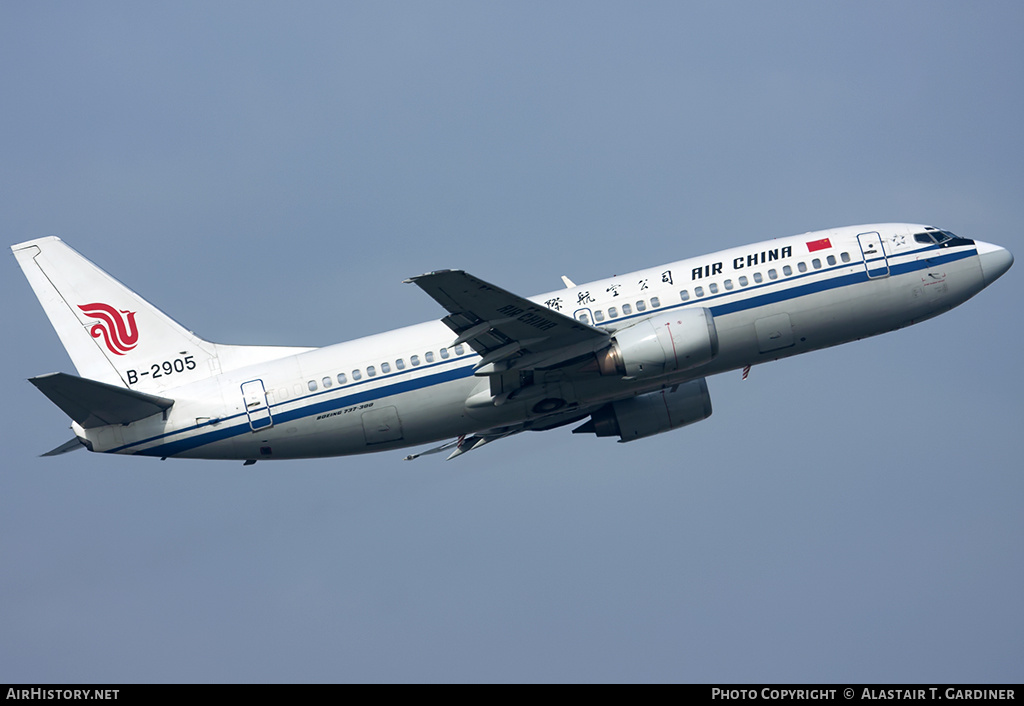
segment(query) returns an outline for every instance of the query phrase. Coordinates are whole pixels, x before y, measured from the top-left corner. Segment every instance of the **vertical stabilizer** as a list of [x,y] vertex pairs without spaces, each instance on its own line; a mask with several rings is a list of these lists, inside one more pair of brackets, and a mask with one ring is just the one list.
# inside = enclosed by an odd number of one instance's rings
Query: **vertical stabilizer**
[[52,236],[13,245],[12,250],[78,372],[84,378],[149,392],[155,392],[185,384],[220,372],[216,345],[198,338],[57,238]]

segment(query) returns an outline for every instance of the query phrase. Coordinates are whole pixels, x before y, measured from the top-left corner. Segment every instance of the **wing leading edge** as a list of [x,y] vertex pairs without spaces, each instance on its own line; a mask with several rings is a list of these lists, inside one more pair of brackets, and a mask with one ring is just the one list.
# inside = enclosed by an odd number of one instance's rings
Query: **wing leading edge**
[[479,375],[496,374],[512,370],[527,370],[553,367],[563,362],[591,353],[609,345],[610,334],[507,291],[460,270],[442,270],[411,278],[406,282],[416,284],[450,313],[441,320],[458,336],[452,345],[467,343],[482,357],[476,368]]

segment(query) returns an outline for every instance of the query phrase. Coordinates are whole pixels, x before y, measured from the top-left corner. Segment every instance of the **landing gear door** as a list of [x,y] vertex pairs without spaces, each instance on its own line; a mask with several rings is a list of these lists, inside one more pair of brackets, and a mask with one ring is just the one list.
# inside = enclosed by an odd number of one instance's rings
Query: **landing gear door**
[[878,232],[861,233],[857,237],[864,258],[864,262],[868,278],[872,279],[885,277],[890,274],[889,267],[881,238]]
[[261,379],[244,382],[241,386],[243,398],[251,429],[254,431],[272,426],[273,422],[264,386]]

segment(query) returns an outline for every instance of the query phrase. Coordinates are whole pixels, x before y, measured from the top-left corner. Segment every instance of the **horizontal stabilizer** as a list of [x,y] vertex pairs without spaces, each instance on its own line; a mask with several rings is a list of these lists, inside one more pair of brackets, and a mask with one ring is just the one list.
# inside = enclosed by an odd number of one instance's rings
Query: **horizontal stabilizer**
[[47,457],[61,455],[85,447],[82,441],[76,437],[65,443],[41,455],[43,457]]
[[127,424],[164,411],[174,405],[174,400],[63,373],[52,373],[28,379],[37,388],[76,422],[86,428],[117,424]]

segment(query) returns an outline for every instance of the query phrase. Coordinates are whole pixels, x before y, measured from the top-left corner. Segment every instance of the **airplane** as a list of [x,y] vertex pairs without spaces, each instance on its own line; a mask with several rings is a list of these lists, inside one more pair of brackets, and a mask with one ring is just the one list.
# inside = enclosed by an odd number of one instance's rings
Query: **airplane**
[[443,318],[321,348],[226,345],[200,339],[54,236],[14,244],[13,252],[78,372],[40,375],[29,380],[72,419],[75,438],[43,455],[55,455],[83,447],[95,452],[160,457],[255,461],[340,456],[443,443],[405,458],[449,450],[449,459],[510,435],[580,423],[573,431],[629,442],[699,422],[713,412],[706,377],[783,358],[899,329],[949,311],[990,285],[1011,267],[1014,257],[1004,248],[925,225],[889,223],[836,228],[766,241],[578,285],[563,275],[564,288],[527,299],[460,270],[436,270],[408,279],[447,311]]

